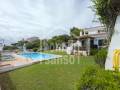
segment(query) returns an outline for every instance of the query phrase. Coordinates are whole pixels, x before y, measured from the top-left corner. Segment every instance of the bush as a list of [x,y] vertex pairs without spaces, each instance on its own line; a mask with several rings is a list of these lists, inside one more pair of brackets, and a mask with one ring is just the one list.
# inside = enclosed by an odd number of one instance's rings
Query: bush
[[96,54],[94,58],[96,63],[101,67],[105,67],[105,63],[107,55],[107,49],[102,49],[100,50],[99,50],[97,54]]
[[120,90],[120,73],[116,73],[111,71],[106,71],[100,68],[96,67],[92,67],[91,69],[91,67],[87,69],[79,81],[79,83],[77,85],[77,90]]
[[90,54],[91,55],[96,55],[97,52],[98,54],[98,49],[91,49]]
[[37,41],[27,42],[26,44],[26,48],[29,49],[39,48],[40,46],[40,40],[35,40]]
[[0,52],[0,62],[2,60],[2,56]]
[[15,46],[4,46],[3,50],[14,50],[19,49]]
[[38,51],[38,48],[33,48],[33,51],[36,52]]

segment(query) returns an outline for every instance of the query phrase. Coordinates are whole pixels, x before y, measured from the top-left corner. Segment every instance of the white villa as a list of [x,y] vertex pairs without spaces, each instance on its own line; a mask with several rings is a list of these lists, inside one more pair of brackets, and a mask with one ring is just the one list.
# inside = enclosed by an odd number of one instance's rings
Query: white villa
[[[85,56],[90,54],[90,50],[93,49],[98,49],[104,47],[105,47],[108,45],[105,43],[107,39],[107,35],[106,28],[102,26],[97,26],[99,27],[85,28],[84,31],[80,32],[80,36],[76,38],[78,39],[77,40],[75,44],[74,42],[70,47],[67,48],[67,53],[69,54],[73,53],[74,54],[79,52],[80,54],[85,55]],[[78,47],[76,50],[77,45]]]

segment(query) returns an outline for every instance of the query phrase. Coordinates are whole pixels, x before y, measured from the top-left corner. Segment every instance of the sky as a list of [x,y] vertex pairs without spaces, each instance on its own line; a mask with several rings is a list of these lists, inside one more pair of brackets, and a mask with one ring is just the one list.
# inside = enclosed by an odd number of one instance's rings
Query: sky
[[95,13],[91,10],[90,6],[92,5],[92,4],[90,0],[0,0],[0,39],[5,39],[6,41],[13,42],[17,41],[21,39],[30,37],[37,36],[41,38],[41,39],[46,38],[50,38],[55,35],[65,34],[69,34],[70,30],[70,28],[75,27],[73,26],[80,28],[85,28],[97,26],[100,24],[92,21],[96,19]]

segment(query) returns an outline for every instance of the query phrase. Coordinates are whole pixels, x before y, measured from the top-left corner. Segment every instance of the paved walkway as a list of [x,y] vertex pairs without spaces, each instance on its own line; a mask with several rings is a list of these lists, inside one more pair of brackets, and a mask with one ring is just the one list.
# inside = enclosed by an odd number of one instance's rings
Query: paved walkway
[[13,60],[9,61],[1,61],[0,64],[0,73],[8,71],[13,70],[17,68],[23,67],[29,65],[33,64],[32,63],[32,60],[23,58],[18,56],[19,55],[14,54],[13,55],[15,58],[15,60],[11,61]]

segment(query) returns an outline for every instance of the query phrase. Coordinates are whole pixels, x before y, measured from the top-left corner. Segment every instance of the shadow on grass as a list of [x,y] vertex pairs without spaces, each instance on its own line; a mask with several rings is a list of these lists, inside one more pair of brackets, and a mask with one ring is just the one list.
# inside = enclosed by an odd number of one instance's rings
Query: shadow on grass
[[9,73],[2,73],[4,74],[0,74],[0,90],[16,90],[16,88],[11,79],[9,75]]

